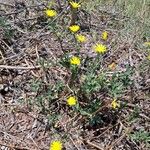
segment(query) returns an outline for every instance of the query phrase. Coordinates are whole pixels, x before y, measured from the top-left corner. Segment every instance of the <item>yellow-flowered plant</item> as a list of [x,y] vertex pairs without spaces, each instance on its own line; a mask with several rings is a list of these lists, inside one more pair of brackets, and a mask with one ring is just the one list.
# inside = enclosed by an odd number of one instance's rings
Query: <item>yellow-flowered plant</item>
[[80,30],[80,26],[76,25],[71,25],[69,28],[71,32],[75,33]]
[[107,40],[108,38],[108,33],[109,32],[105,31],[101,33],[103,34],[101,35],[103,40]]
[[77,41],[82,43],[86,41],[86,37],[84,35],[78,34],[76,36]]
[[51,146],[50,144],[50,149],[48,150],[62,150],[63,146],[62,147],[62,142],[57,140],[56,141],[52,141]]
[[69,106],[73,106],[77,104],[77,100],[76,97],[72,96],[68,98],[67,101],[67,102]]
[[102,54],[106,52],[107,51],[107,47],[105,45],[101,44],[96,43],[98,44],[94,45],[94,47],[93,47],[95,51],[96,52]]
[[56,11],[51,9],[47,9],[45,12],[48,17],[54,17],[58,14],[57,13]]
[[114,110],[115,109],[120,107],[120,104],[116,101],[118,100],[114,99],[111,104],[111,106]]
[[77,9],[78,8],[82,6],[78,3],[73,1],[72,1],[71,0],[70,4],[73,9]]
[[81,62],[79,57],[74,56],[70,58],[70,64],[75,65],[80,65]]

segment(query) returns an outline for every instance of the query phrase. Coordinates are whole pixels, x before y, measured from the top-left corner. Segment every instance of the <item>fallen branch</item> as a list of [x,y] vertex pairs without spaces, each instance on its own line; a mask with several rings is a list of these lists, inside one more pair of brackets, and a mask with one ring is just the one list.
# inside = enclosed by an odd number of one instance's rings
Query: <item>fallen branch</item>
[[41,67],[39,66],[31,66],[27,67],[19,66],[10,66],[4,65],[0,65],[0,69],[9,69],[22,70],[26,70],[35,69],[39,69]]

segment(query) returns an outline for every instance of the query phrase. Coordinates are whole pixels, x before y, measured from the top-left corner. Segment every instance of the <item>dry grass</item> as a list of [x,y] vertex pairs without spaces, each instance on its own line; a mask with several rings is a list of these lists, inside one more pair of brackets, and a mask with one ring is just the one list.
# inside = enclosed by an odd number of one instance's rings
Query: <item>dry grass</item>
[[[19,1],[15,2],[11,1],[0,1],[0,149],[9,150],[44,150],[49,149],[49,145],[53,139],[62,140],[65,150],[148,150],[150,147],[149,143],[150,139],[150,125],[150,107],[150,61],[146,58],[150,54],[149,47],[143,46],[143,43],[150,40],[150,30],[149,26],[150,22],[150,5],[148,0],[142,0],[137,2],[136,0],[102,0],[84,1],[81,8],[78,12],[78,23],[81,27],[80,33],[84,34],[87,38],[87,42],[83,44],[77,44],[72,36],[68,31],[68,27],[71,22],[71,17],[70,8],[67,2],[63,1],[60,9],[58,3],[52,6],[60,14],[53,20],[49,21],[43,12],[49,4],[46,0]],[[70,56],[79,54],[76,49],[80,49],[79,55],[82,60],[82,63],[74,79],[72,75],[73,68],[71,68],[68,60]],[[108,52],[100,57],[101,59],[97,58],[97,54],[92,49],[93,44],[101,41],[108,47]],[[77,107],[68,107],[65,100],[71,95],[77,96],[79,104]],[[111,108],[111,102],[115,96],[122,106],[115,110]],[[108,41],[101,40],[101,33],[106,30],[109,34]],[[115,61],[116,66],[115,70],[108,69],[108,66]]]

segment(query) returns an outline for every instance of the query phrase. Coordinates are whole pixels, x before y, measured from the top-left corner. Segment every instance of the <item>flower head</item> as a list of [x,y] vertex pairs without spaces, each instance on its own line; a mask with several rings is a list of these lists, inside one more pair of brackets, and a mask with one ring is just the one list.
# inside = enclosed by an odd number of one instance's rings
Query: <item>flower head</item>
[[53,17],[57,15],[57,12],[56,11],[51,9],[47,9],[45,12],[48,17]]
[[80,58],[75,56],[73,56],[72,58],[71,56],[70,63],[70,64],[75,65],[80,65],[81,61],[80,63]]
[[57,140],[55,141],[53,141],[50,146],[50,149],[48,150],[62,150],[62,142]]
[[82,42],[81,43],[86,41],[86,37],[84,35],[78,34],[77,33],[76,38],[78,42]]
[[95,52],[103,54],[104,53],[107,51],[107,47],[105,45],[101,44],[96,44],[94,47]]
[[114,99],[111,104],[111,106],[114,110],[115,109],[118,107],[120,107],[120,104],[116,101],[118,100]]
[[78,8],[82,6],[78,3],[73,1],[72,1],[71,0],[70,4],[73,9],[77,9]]
[[106,31],[104,31],[101,36],[102,36],[103,41],[104,40],[107,40],[108,38],[108,32]]
[[70,31],[75,33],[76,32],[79,30],[80,30],[80,26],[77,25],[73,25],[69,27]]
[[67,102],[69,106],[73,106],[76,105],[77,101],[77,99],[73,96],[72,96],[68,98],[67,101]]

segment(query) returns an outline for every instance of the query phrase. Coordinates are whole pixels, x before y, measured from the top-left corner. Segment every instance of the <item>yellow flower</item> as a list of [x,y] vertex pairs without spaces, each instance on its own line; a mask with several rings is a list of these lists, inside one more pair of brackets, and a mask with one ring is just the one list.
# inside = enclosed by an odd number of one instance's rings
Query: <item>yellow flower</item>
[[145,42],[144,45],[146,46],[150,46],[150,42]]
[[57,140],[55,141],[53,141],[50,146],[50,149],[48,150],[62,150],[62,142]]
[[101,36],[102,36],[103,41],[104,40],[107,40],[108,38],[108,32],[106,31],[104,31]]
[[70,3],[70,4],[73,9],[76,9],[82,6],[78,3],[73,1],[71,2]]
[[109,69],[114,70],[116,69],[116,64],[114,62],[109,65],[108,66]]
[[56,11],[51,9],[47,9],[45,12],[48,17],[53,17],[57,15],[57,12]]
[[78,100],[74,97],[72,96],[68,98],[67,101],[67,102],[69,106],[73,106],[76,105],[77,101]]
[[78,34],[77,33],[76,38],[78,42],[82,42],[81,43],[86,41],[86,37],[84,35]]
[[76,25],[73,25],[69,27],[70,31],[74,32],[74,33],[78,31],[79,29],[80,31],[80,26]]
[[80,65],[81,61],[80,63],[80,58],[75,56],[73,56],[72,58],[71,56],[70,63],[70,64],[75,65]]
[[101,44],[96,44],[94,47],[95,52],[103,54],[104,53],[107,51],[107,47],[105,45]]
[[115,109],[118,107],[120,107],[120,104],[116,101],[118,100],[114,99],[111,104],[111,106],[114,110]]

